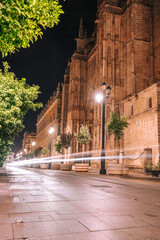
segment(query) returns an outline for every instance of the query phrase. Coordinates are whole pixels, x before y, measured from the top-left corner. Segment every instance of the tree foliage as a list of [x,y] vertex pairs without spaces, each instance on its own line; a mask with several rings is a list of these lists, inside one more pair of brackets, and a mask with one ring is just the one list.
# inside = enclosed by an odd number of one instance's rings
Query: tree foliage
[[56,152],[61,153],[61,152],[63,145],[61,142],[62,141],[57,141],[54,145]]
[[43,147],[38,147],[34,152],[35,157],[40,156],[40,155],[42,148]]
[[0,0],[0,51],[2,52],[2,56],[7,56],[9,52],[10,54],[21,48],[25,48],[29,47],[31,42],[33,42],[37,40],[39,36],[42,37],[43,33],[43,29],[52,28],[56,24],[58,24],[60,15],[63,13],[62,7],[59,3],[59,0],[4,0]]
[[61,142],[64,148],[67,149],[71,146],[72,136],[69,132],[68,134],[61,134],[60,138],[61,136]]
[[119,114],[113,114],[112,113],[111,118],[107,126],[108,131],[109,135],[109,136],[113,134],[114,134],[114,135],[115,140],[119,140],[118,141],[122,138],[123,134],[123,130],[128,127],[129,124],[128,123],[126,120],[125,116],[120,117]]
[[85,126],[81,125],[80,129],[78,134],[74,133],[74,135],[79,143],[81,144],[85,144],[89,141],[91,140],[91,136],[89,131],[88,126]]
[[42,148],[44,149],[41,149],[41,153],[44,154],[46,154],[48,152],[46,148]]
[[26,79],[23,78],[19,81],[12,72],[9,72],[9,67],[7,63],[4,63],[4,71],[0,68],[0,161],[4,161],[10,150],[10,148],[13,143],[15,137],[21,132],[24,127],[23,124],[23,120],[25,115],[30,109],[35,111],[36,109],[41,107],[43,105],[40,103],[35,103],[35,101],[38,97],[39,91],[39,86],[30,86],[26,83]]

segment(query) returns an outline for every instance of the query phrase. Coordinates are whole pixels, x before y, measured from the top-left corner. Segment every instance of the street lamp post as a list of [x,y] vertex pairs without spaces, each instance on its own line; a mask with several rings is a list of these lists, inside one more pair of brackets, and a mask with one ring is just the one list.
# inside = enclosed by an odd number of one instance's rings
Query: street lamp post
[[34,159],[34,153],[36,142],[34,140],[32,143],[32,153]]
[[[51,157],[52,144],[52,135],[55,130],[52,126],[51,126],[49,130],[50,138],[50,150],[49,148],[50,151],[49,152]],[[49,163],[49,169],[51,169],[51,163]]]
[[24,149],[25,159],[26,159],[27,148],[26,150],[26,148]]
[[102,92],[101,94],[97,94],[96,98],[97,102],[102,103],[102,138],[101,155],[101,165],[100,174],[106,174],[105,163],[105,102],[109,97],[111,92],[111,88],[108,84],[108,86],[106,89],[106,85],[105,81],[102,85]]

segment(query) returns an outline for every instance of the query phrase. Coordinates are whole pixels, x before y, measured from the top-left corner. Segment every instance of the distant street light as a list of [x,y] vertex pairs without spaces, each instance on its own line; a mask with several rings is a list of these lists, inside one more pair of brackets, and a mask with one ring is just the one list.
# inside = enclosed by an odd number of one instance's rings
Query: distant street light
[[[52,126],[51,126],[49,130],[50,138],[50,155],[51,157],[51,152],[52,148],[51,150],[52,146],[52,135],[55,130]],[[49,169],[51,169],[51,163],[49,163]]]
[[102,138],[101,155],[101,165],[100,174],[106,174],[105,163],[105,102],[109,97],[111,93],[111,88],[108,84],[108,86],[106,89],[106,85],[105,81],[102,85],[102,93],[100,93],[96,95],[96,99],[98,103],[102,103]]
[[25,147],[24,152],[25,158],[26,160],[27,149]]
[[34,158],[34,151],[35,149],[34,148],[36,144],[36,142],[34,140],[32,143],[32,154]]

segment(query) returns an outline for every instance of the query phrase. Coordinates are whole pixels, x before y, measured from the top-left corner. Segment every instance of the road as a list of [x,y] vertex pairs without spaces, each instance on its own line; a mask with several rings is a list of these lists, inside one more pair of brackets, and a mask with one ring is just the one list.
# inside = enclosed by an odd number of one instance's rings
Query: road
[[156,180],[139,178],[126,178],[106,176],[94,174],[78,174],[74,172],[68,172],[34,169],[26,169],[10,168],[5,171],[1,169],[0,172],[0,240],[22,239],[37,240],[160,240],[160,180]]

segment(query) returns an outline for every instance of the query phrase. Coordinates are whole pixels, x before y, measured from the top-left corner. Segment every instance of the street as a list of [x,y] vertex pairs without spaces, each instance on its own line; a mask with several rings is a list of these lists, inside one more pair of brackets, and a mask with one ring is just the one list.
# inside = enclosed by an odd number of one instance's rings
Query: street
[[9,168],[6,170],[0,169],[0,240],[22,239],[37,240],[160,240],[160,179],[152,179],[133,177],[119,177],[100,175],[93,173],[82,174],[82,173],[56,171],[49,170],[32,169]]

